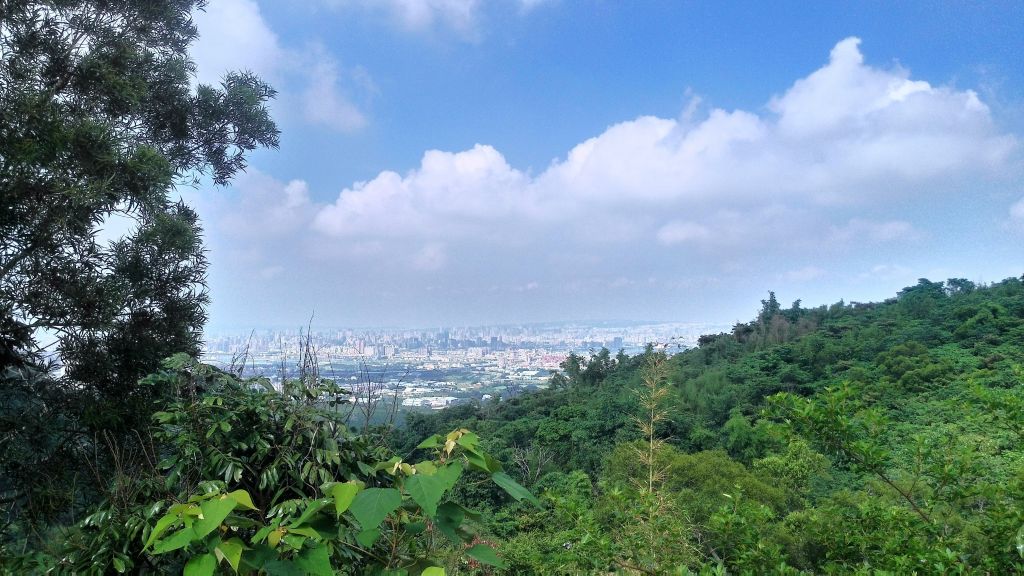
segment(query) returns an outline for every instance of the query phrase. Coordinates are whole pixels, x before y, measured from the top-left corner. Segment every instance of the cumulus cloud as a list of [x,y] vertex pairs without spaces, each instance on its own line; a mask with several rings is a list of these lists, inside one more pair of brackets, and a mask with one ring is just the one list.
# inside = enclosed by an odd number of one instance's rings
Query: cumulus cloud
[[313,227],[329,235],[341,237],[368,236],[430,238],[457,238],[475,234],[485,234],[493,223],[514,218],[543,217],[539,212],[531,208],[529,199],[531,183],[527,175],[512,168],[493,147],[478,145],[472,149],[457,153],[430,151],[424,155],[420,168],[402,176],[394,172],[384,172],[371,181],[358,183],[342,192],[333,204],[323,207],[316,216]]
[[197,66],[197,81],[216,85],[228,71],[253,71],[279,89],[280,108],[286,117],[293,107],[300,111],[300,118],[313,125],[322,126],[342,132],[353,132],[367,125],[366,113],[351,95],[358,93],[366,100],[377,90],[366,70],[360,67],[344,70],[335,58],[316,43],[299,46],[283,46],[277,35],[265,21],[258,5],[254,0],[219,0],[193,15],[201,36],[189,50]]
[[582,230],[601,218],[641,224],[647,229],[640,234],[667,246],[713,244],[738,245],[780,235],[776,227],[799,227],[780,237],[809,236],[818,241],[849,242],[859,240],[886,242],[912,239],[918,234],[909,222],[846,216],[873,204],[917,195],[927,188],[931,197],[953,192],[942,181],[994,173],[1007,163],[1019,145],[1015,137],[997,131],[988,109],[971,90],[960,91],[911,79],[903,68],[881,69],[866,65],[854,37],[836,44],[825,66],[793,84],[787,91],[770,99],[766,113],[712,109],[700,121],[642,117],[613,126],[578,145],[535,177],[510,166],[499,151],[483,144],[462,152],[428,151],[418,168],[404,175],[389,171],[342,191],[334,203],[318,211],[315,229],[332,236],[400,236],[448,239],[472,234],[489,235],[498,223],[506,234],[510,228],[565,227]]
[[[824,65],[753,110],[704,109],[696,97],[676,119],[645,116],[616,124],[577,145],[538,173],[513,167],[497,149],[481,144],[462,151],[427,150],[417,167],[405,172],[383,171],[370,180],[351,184],[328,203],[317,203],[300,194],[286,213],[305,220],[311,256],[321,260],[375,262],[390,275],[443,273],[453,286],[524,286],[529,280],[553,289],[521,292],[538,295],[615,288],[617,295],[658,288],[660,298],[671,303],[678,290],[692,290],[694,278],[714,278],[718,286],[757,267],[782,281],[804,285],[837,277],[827,260],[830,256],[859,254],[863,281],[911,275],[903,265],[872,265],[876,258],[903,258],[920,240],[943,235],[928,230],[930,221],[923,211],[936,206],[956,206],[974,183],[1008,180],[1022,168],[1018,138],[1000,129],[988,108],[974,92],[917,80],[901,67],[877,67],[866,64],[855,37],[838,42]],[[1024,199],[1010,209],[1011,218],[1024,223]],[[263,207],[253,206],[258,222]]]

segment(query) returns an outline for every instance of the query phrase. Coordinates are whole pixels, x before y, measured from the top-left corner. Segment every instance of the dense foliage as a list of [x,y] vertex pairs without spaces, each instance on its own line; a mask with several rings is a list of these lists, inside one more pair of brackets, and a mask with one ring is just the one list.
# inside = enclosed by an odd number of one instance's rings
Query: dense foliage
[[[1024,281],[1012,278],[985,288],[959,278],[940,283],[923,280],[884,303],[781,308],[772,294],[754,321],[736,325],[731,333],[703,336],[698,348],[671,356],[665,365],[665,385],[653,432],[664,441],[651,464],[644,461],[647,367],[656,350],[632,358],[603,351],[588,358],[569,357],[548,390],[507,400],[451,408],[437,414],[412,416],[395,440],[399,451],[410,450],[413,439],[439,429],[466,426],[478,431],[492,453],[517,464],[520,480],[542,497],[547,509],[535,512],[489,499],[490,494],[463,494],[466,502],[493,510],[489,526],[515,573],[724,571],[758,573],[1007,573],[1024,571],[1024,453],[1020,442],[1024,417]],[[662,544],[644,558],[635,553],[652,530]],[[644,486],[653,471],[659,474],[658,482]]]
[[159,367],[160,361],[177,352],[197,353],[204,321],[206,263],[197,216],[189,206],[172,198],[174,184],[191,183],[204,173],[222,185],[245,166],[246,153],[258,147],[277,146],[278,132],[264,105],[275,92],[253,74],[228,73],[220,86],[194,85],[194,68],[186,49],[197,36],[191,13],[203,7],[204,0],[4,0],[0,5],[0,355],[0,498],[7,514],[46,523],[57,513],[66,521],[103,496],[89,469],[108,442],[124,443],[148,427],[156,389],[136,386],[139,379]]
[[[444,574],[444,562],[505,566],[490,546],[479,541],[473,527],[480,515],[446,497],[459,483],[488,481],[517,500],[539,504],[534,497],[503,471],[501,464],[481,449],[478,436],[463,428],[421,442],[424,458],[407,462],[389,455],[376,436],[351,433],[336,407],[347,399],[347,392],[326,380],[299,379],[286,382],[276,391],[267,380],[244,380],[180,354],[166,361],[162,370],[146,378],[140,385],[162,388],[176,398],[155,414],[151,435],[139,448],[146,465],[107,470],[107,497],[100,507],[73,527],[53,526],[30,554],[0,549],[0,573],[43,571],[67,574],[131,573],[205,575],[218,571],[245,574],[395,574]],[[120,451],[114,461],[120,462],[129,455]]]

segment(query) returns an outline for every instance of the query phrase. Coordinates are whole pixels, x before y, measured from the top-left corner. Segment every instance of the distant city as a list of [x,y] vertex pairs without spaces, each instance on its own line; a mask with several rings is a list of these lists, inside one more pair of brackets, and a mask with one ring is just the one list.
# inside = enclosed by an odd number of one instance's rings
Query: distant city
[[406,411],[438,409],[462,402],[495,400],[546,387],[551,375],[570,353],[588,355],[606,347],[613,355],[621,351],[631,355],[642,352],[648,343],[667,343],[671,354],[695,345],[700,335],[730,330],[728,325],[691,322],[595,322],[408,329],[397,328],[267,329],[207,333],[203,357],[209,363],[242,371],[247,376],[265,376],[278,387],[282,380],[299,375],[299,360],[306,341],[314,352],[320,376],[334,380],[352,391],[355,402],[392,401]]

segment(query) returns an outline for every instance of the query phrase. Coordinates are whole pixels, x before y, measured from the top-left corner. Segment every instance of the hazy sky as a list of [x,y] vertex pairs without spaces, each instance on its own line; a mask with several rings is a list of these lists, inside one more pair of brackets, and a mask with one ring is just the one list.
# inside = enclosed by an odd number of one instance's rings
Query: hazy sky
[[280,91],[272,111],[283,132],[281,149],[253,154],[250,169],[229,187],[181,191],[204,219],[211,260],[211,328],[301,324],[314,312],[317,325],[443,325],[552,320],[631,319],[729,322],[752,318],[770,289],[786,304],[800,297],[806,305],[884,299],[920,277],[993,281],[1024,272],[1024,9],[1019,2],[951,3],[750,3],[589,0],[216,0],[197,19],[202,37],[193,49],[201,81],[214,81],[229,69],[254,69]]

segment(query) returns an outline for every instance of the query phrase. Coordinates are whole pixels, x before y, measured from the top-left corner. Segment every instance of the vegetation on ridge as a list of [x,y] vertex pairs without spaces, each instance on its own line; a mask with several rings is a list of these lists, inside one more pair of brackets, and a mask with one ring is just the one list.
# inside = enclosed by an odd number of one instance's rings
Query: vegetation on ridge
[[[703,336],[698,347],[667,359],[665,417],[655,428],[665,445],[658,458],[659,496],[675,506],[662,527],[662,551],[694,550],[689,561],[653,559],[643,567],[627,561],[638,522],[634,507],[645,498],[635,483],[647,475],[636,450],[645,433],[633,420],[642,414],[643,367],[657,350],[632,358],[602,350],[589,358],[569,357],[546,391],[502,401],[451,408],[437,414],[410,417],[395,446],[406,451],[413,438],[437,428],[468,426],[479,432],[492,453],[518,464],[523,483],[539,494],[549,509],[538,513],[492,501],[489,528],[505,539],[500,547],[516,573],[576,573],[617,571],[640,573],[722,569],[729,572],[896,573],[1008,573],[1022,570],[1024,453],[1020,449],[1024,371],[1024,281],[1012,278],[985,288],[958,278],[943,283],[923,280],[884,303],[781,308],[772,294],[754,321],[736,325],[731,333]],[[486,501],[486,495],[473,494],[470,501]]]

